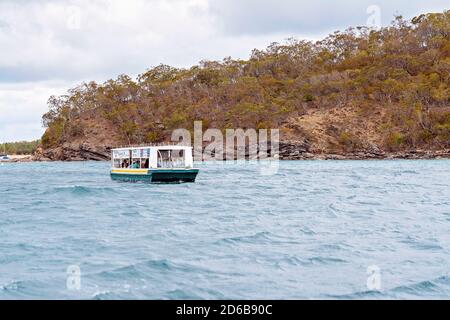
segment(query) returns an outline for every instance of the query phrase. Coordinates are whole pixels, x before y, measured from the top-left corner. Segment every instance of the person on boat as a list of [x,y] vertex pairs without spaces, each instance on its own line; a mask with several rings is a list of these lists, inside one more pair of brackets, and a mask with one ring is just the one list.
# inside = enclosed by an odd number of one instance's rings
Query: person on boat
[[144,160],[146,161],[141,162],[141,169],[148,169],[149,167],[149,159]]
[[122,168],[128,168],[129,167],[128,160],[124,160],[122,164]]
[[139,169],[140,167],[139,162],[138,161],[134,161],[131,167],[131,168],[135,169]]

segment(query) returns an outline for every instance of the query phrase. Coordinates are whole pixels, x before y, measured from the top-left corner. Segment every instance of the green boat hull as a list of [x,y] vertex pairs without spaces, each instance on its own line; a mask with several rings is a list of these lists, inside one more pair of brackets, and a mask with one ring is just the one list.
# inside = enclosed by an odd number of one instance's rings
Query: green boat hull
[[143,181],[151,183],[184,183],[195,182],[197,176],[199,172],[199,169],[181,170],[164,170],[149,170],[147,174],[118,173],[111,172],[111,178],[114,180],[133,182]]

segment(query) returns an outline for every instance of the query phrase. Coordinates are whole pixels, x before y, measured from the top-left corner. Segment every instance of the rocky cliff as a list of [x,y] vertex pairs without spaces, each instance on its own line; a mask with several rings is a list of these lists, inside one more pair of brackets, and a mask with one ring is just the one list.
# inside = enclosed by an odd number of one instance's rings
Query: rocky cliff
[[141,144],[168,141],[173,130],[180,128],[192,129],[194,121],[203,120],[203,128],[216,128],[222,130],[228,128],[281,129],[281,155],[283,159],[340,158],[447,157],[450,147],[450,11],[420,15],[408,22],[398,16],[391,26],[378,30],[358,27],[335,33],[318,42],[291,40],[281,44],[274,43],[265,50],[254,50],[248,60],[205,61],[188,69],[179,69],[164,65],[149,69],[135,79],[123,75],[102,84],[89,82],[72,89],[66,95],[49,98],[49,110],[43,117],[43,123],[47,128],[35,159],[68,160],[108,160],[110,148],[119,145]]

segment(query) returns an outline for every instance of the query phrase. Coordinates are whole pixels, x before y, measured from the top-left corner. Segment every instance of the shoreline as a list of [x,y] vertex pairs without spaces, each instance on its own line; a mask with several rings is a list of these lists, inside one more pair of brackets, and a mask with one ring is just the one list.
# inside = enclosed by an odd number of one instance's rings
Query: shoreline
[[2,161],[4,160],[0,160],[0,163],[6,163],[29,162],[37,162],[37,161],[33,159],[33,155],[8,155],[9,159],[10,160]]
[[[287,154],[282,155],[279,159],[281,161],[311,161],[315,160],[320,161],[344,161],[353,160],[351,161],[378,160],[382,161],[391,160],[437,160],[450,159],[450,150],[438,151],[412,150],[414,151],[385,153],[375,153],[361,152],[342,154],[317,154],[309,153]],[[107,162],[111,161],[107,158],[101,159],[93,159],[87,158],[85,159],[79,158],[59,159],[37,158],[33,155],[11,155],[9,161],[0,161],[2,163],[19,163],[42,162],[84,162],[88,161]],[[231,161],[225,159],[222,161],[224,162]]]
[[[269,147],[266,151],[269,155],[274,151],[280,160],[381,160],[404,159],[441,159],[450,158],[450,148],[434,149],[423,149],[421,148],[397,151],[392,151],[382,150],[376,147],[364,148],[351,151],[337,150],[327,150],[315,149],[308,143],[301,141],[281,141],[276,151]],[[27,157],[23,157],[23,161],[84,161],[88,160],[101,161],[110,161],[112,145],[97,145],[86,143],[66,143],[54,148],[44,149],[38,148],[34,154]],[[241,150],[246,159],[251,159],[250,147],[246,147],[245,150]],[[226,154],[224,153],[221,159],[226,161]],[[16,159],[18,163],[22,159]],[[239,150],[235,148],[235,153]]]
[[350,160],[418,160],[427,160],[446,159],[450,159],[450,150],[442,151],[435,151],[413,150],[415,151],[395,152],[381,153],[359,152],[343,154],[311,154],[297,155],[285,157],[281,160],[343,160],[341,161]]

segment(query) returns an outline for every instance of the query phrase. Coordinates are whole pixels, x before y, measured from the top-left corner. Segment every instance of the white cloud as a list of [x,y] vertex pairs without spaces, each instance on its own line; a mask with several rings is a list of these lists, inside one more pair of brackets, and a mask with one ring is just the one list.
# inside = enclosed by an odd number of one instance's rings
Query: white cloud
[[0,142],[5,141],[15,141],[33,139],[39,138],[43,134],[43,129],[41,125],[41,115],[47,111],[46,102],[51,95],[64,94],[67,88],[74,85],[74,83],[39,82],[29,83],[0,84]]
[[[42,0],[0,0],[0,133],[13,140],[21,138],[37,138],[43,130],[39,128],[41,115],[46,109],[48,95],[60,93],[62,88],[67,89],[76,83],[93,80],[102,81],[122,73],[137,75],[152,66],[164,63],[180,67],[188,67],[203,59],[220,59],[227,56],[246,59],[253,48],[263,48],[274,41],[280,41],[291,36],[303,38],[316,39],[335,29],[363,23],[367,20],[366,8],[373,2],[366,0],[317,1],[276,0]],[[395,12],[409,16],[428,11],[443,11],[448,1],[434,0],[427,1],[411,0],[378,0],[374,3],[380,5],[383,23],[387,23]]]
[[178,64],[196,62],[186,57],[179,59],[180,53],[177,47],[189,44],[196,46],[210,36],[209,19],[205,12],[205,1],[185,1],[177,0],[165,2],[161,0],[134,0],[130,1],[114,0],[99,0],[57,1],[55,0],[22,2],[8,1],[0,3],[0,20],[3,26],[0,36],[0,47],[11,49],[0,53],[0,81],[26,81],[30,79],[43,80],[50,78],[55,79],[105,78],[123,72],[133,73],[142,72],[144,67],[170,60]]

